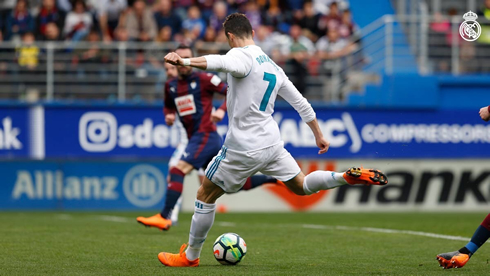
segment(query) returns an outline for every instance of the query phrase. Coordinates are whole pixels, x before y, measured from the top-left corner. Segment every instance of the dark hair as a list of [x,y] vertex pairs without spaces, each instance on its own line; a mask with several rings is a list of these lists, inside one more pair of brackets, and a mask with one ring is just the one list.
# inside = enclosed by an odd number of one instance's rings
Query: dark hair
[[228,16],[224,22],[223,25],[226,36],[228,37],[228,33],[231,33],[236,36],[243,39],[243,38],[247,38],[252,36],[252,27],[249,20],[248,19],[244,14],[238,13],[233,13]]
[[188,45],[186,44],[179,44],[177,48],[174,51],[174,52],[178,50],[187,50],[187,49],[191,51],[192,56],[195,56],[194,53],[193,49]]

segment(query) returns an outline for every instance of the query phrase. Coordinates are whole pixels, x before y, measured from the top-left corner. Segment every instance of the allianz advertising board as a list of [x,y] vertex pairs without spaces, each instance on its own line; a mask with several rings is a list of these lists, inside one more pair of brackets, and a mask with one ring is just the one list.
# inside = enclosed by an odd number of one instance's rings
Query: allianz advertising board
[[160,208],[164,202],[167,186],[166,177],[168,168],[166,163],[98,162],[58,162],[40,161],[20,162],[0,162],[0,177],[2,181],[0,188],[0,209],[121,209]]
[[[332,110],[318,107],[316,111],[320,126],[325,136],[331,143],[327,158],[488,158],[490,150],[490,125],[482,121],[475,110],[404,111],[390,110]],[[105,107],[101,108],[75,107],[46,107],[45,114],[45,157],[171,157],[174,148],[179,142],[178,131],[173,127],[169,127],[165,124],[163,115],[160,107],[143,108],[139,107]],[[318,158],[314,137],[308,127],[293,109],[280,106],[273,115],[277,123],[286,147],[293,156],[303,158]],[[218,131],[224,139],[227,131],[227,117],[218,126]]]

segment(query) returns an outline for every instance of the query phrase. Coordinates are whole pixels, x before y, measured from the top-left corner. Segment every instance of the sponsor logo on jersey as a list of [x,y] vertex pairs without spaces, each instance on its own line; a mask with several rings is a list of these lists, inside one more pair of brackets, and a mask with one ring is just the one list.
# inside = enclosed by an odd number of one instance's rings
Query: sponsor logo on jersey
[[190,94],[191,95],[187,95],[175,98],[175,104],[179,113],[180,116],[185,116],[193,114],[195,114],[197,110],[196,107],[194,100],[194,95]]

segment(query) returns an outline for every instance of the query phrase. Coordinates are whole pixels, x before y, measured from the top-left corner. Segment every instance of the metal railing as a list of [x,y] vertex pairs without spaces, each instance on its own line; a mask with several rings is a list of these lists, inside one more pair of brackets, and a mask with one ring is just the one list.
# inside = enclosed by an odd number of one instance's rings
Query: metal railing
[[[78,101],[86,99],[120,102],[125,100],[140,101],[160,101],[163,97],[163,92],[166,75],[162,60],[165,54],[176,47],[176,43],[124,43],[82,42],[75,44],[67,42],[49,42],[30,44],[0,43],[0,98],[23,99],[30,101],[60,99]],[[356,35],[356,47],[350,55],[336,60],[319,60],[313,56],[305,65],[307,69],[305,96],[311,99],[341,101],[352,91],[362,91],[366,83],[378,82],[382,73],[389,75],[404,72],[423,74],[461,74],[490,72],[490,37],[485,37],[490,29],[490,21],[478,20],[486,32],[482,32],[482,38],[474,42],[466,42],[459,36],[459,27],[463,20],[461,16],[435,18],[426,14],[427,10],[421,5],[417,15],[386,15],[362,29]],[[225,54],[229,48],[227,44],[207,43],[195,44],[195,50],[198,55],[214,53]],[[295,70],[288,62],[279,63],[294,82],[298,80]],[[225,79],[225,75],[221,73],[220,78]]]
[[[167,78],[163,62],[163,58],[168,52],[177,47],[178,43],[127,43],[81,42],[74,44],[67,42],[36,42],[31,44],[13,43],[0,43],[0,99],[18,99],[30,101],[45,100],[50,101],[56,99],[77,101],[84,100],[99,100],[121,102],[126,100],[148,102],[163,100],[164,84]],[[311,74],[306,77],[307,86],[304,94],[311,98],[320,99],[329,98],[330,89],[327,85],[333,74],[322,72],[318,74]],[[218,43],[196,43],[194,48],[197,55],[212,54],[225,54],[229,49],[228,44]],[[287,61],[280,63],[293,81],[298,80],[294,68]],[[226,74],[220,74],[221,79],[226,80]]]

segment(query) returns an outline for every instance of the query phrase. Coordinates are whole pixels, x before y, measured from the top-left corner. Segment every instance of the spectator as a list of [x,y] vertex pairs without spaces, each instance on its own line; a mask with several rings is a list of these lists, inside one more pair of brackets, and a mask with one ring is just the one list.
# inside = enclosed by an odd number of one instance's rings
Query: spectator
[[200,49],[199,54],[200,55],[214,54],[218,54],[220,51],[222,45],[218,44],[216,44],[217,33],[213,27],[209,26],[208,26],[205,33],[204,37],[200,40],[198,40],[195,44],[196,49]]
[[344,38],[348,39],[348,38],[352,37],[357,30],[358,29],[357,25],[353,22],[352,17],[350,10],[344,10],[343,14],[342,12],[342,17],[341,24],[339,27],[339,32],[341,37]]
[[40,39],[44,41],[56,41],[60,40],[60,28],[54,23],[48,23],[45,28],[45,32],[44,34]]
[[316,45],[318,52],[318,56],[322,59],[334,59],[342,57],[347,55],[352,52],[354,48],[354,44],[349,44],[348,40],[341,38],[338,29],[329,29],[327,35],[319,39]]
[[133,7],[126,16],[123,26],[127,29],[130,40],[134,40],[143,42],[152,40],[156,37],[157,33],[157,27],[153,13],[143,0],[136,0],[133,5]]
[[160,0],[157,6],[157,9],[154,15],[157,25],[159,30],[168,25],[171,29],[171,35],[173,36],[181,31],[182,22],[179,16],[172,12],[172,0]]
[[160,29],[157,36],[155,40],[157,42],[163,43],[164,42],[171,42],[172,40],[172,30],[170,26],[164,26],[164,27]]
[[[18,0],[14,9],[7,18],[6,23],[6,39],[9,40],[15,39],[17,36],[20,40],[20,36],[21,36],[27,33],[32,33],[34,30],[34,20],[28,11],[27,3],[26,0]],[[29,37],[26,38],[29,39]]]
[[254,40],[256,45],[258,45],[264,52],[265,53],[270,56],[272,55],[272,50],[275,48],[276,44],[274,41],[273,35],[270,27],[264,25],[260,25],[255,34]]
[[60,11],[65,15],[69,13],[73,9],[72,0],[57,0],[57,6]]
[[114,31],[118,25],[121,13],[125,11],[127,7],[127,0],[100,0],[97,11],[100,29],[103,36],[103,41],[111,41],[114,37]]
[[228,9],[226,3],[222,1],[217,1],[219,2],[214,3],[213,10],[213,12],[209,19],[209,25],[213,28],[215,32],[219,32],[223,27],[223,23],[225,20],[228,14]]
[[[126,28],[122,26],[118,26],[114,33],[115,35],[115,39],[120,42],[128,42],[130,38],[129,39],[129,34],[127,29]],[[121,25],[120,23],[119,25]]]
[[306,36],[311,40],[313,41],[317,41],[318,37],[322,35],[318,27],[320,16],[313,8],[313,3],[310,1],[306,1],[303,7],[304,15],[302,19],[299,23],[303,30],[307,32]]
[[322,15],[328,15],[329,11],[329,7],[333,1],[334,2],[339,1],[337,0],[313,0],[313,7],[316,13],[318,13]]
[[325,15],[320,18],[318,27],[321,32],[323,33],[328,30],[331,29],[335,29],[339,27],[342,21],[341,15],[339,9],[337,2],[332,2],[329,7],[329,11],[328,15]]
[[484,3],[483,7],[481,8],[477,14],[477,15],[481,17],[482,16],[486,18],[488,20],[490,20],[490,0],[485,0]]
[[295,84],[298,89],[301,93],[305,93],[306,89],[306,79],[308,70],[305,65],[309,60],[311,55],[314,54],[315,49],[313,43],[306,37],[301,35],[301,27],[298,25],[293,25],[290,29],[290,38],[289,49],[287,49],[287,62],[292,65],[293,70],[293,74],[295,77]]
[[201,17],[200,11],[198,7],[196,6],[191,6],[188,11],[188,18],[182,22],[182,28],[185,30],[188,35],[192,35],[196,38],[202,38],[204,35],[206,27],[206,23],[205,22]]
[[85,2],[82,0],[76,0],[74,3],[74,10],[69,13],[66,17],[63,32],[63,34],[67,40],[77,42],[84,39],[88,34],[93,24],[92,17],[86,10]]
[[262,21],[264,25],[272,26],[276,29],[280,29],[282,32],[287,33],[290,26],[285,23],[288,21],[286,14],[282,12],[278,6],[271,6],[265,13]]
[[40,50],[35,44],[34,46],[35,38],[32,32],[26,32],[22,37],[22,42],[21,46],[17,48],[17,52],[18,64],[20,67],[32,70],[36,68],[39,62],[39,58]]
[[[16,0],[4,0],[0,1],[0,19],[5,19],[11,12],[14,8],[16,4]],[[1,23],[0,25],[2,25]]]
[[106,49],[100,49],[100,37],[98,32],[92,30],[87,36],[87,41],[89,45],[88,48],[81,49],[75,52],[75,55],[72,60],[73,64],[81,64],[79,74],[84,74],[83,69],[87,69],[88,65],[86,64],[91,64],[100,69],[104,68],[99,66],[101,64],[109,62],[110,52]]
[[254,30],[259,27],[262,23],[261,13],[257,4],[254,0],[253,0],[246,2],[245,11],[244,15],[245,14],[249,20],[251,24],[252,28]]
[[287,0],[287,6],[288,10],[293,11],[297,11],[302,9],[304,0]]
[[215,2],[214,0],[198,0],[196,1],[201,12],[203,18],[205,18],[209,19],[213,12],[213,10]]
[[55,24],[59,35],[59,29],[61,28],[62,20],[62,16],[56,7],[55,0],[43,0],[39,13],[37,17],[37,35],[38,39],[42,40],[46,40],[46,32],[48,24]]

